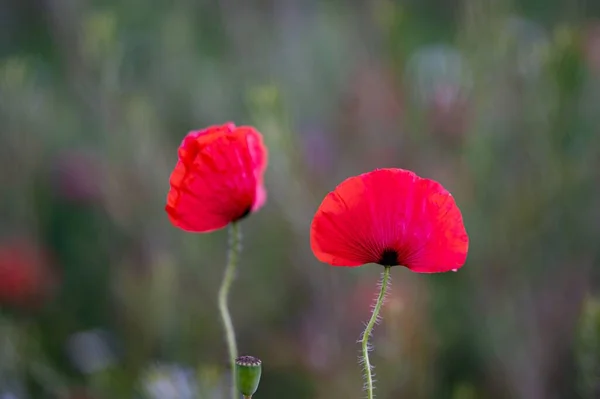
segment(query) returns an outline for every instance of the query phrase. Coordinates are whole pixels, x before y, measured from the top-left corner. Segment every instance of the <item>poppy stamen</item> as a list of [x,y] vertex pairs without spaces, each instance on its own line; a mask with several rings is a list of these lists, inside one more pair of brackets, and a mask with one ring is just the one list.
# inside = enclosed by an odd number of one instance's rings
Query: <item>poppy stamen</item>
[[396,249],[387,248],[385,249],[384,249],[377,263],[384,266],[396,266],[400,264],[398,259],[399,257],[398,251],[394,250]]

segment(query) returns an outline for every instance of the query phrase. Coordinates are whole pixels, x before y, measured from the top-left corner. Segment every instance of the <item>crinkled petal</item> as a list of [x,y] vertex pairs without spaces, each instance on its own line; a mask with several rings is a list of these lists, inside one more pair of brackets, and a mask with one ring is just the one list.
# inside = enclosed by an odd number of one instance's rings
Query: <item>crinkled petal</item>
[[245,135],[236,133],[215,135],[211,133],[207,135],[201,135],[184,142],[181,147],[189,147],[180,151],[180,158],[171,177],[171,187],[167,200],[166,210],[172,223],[185,230],[195,232],[207,232],[219,229],[244,216],[253,209],[257,209],[256,202],[264,203],[266,195],[262,186],[262,176],[257,169],[266,167],[266,156],[263,164],[258,164],[253,152],[259,151],[256,145],[262,145],[262,140],[256,144]]

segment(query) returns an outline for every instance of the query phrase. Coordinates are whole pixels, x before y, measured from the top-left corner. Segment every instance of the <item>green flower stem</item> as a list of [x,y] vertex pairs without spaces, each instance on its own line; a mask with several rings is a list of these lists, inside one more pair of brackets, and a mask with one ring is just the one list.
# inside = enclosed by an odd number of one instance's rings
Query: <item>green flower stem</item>
[[238,353],[234,329],[230,313],[228,307],[228,298],[231,285],[234,279],[239,256],[241,249],[241,231],[239,223],[235,222],[230,225],[229,232],[229,239],[228,258],[223,279],[218,294],[218,305],[222,320],[226,336],[226,340],[228,348],[232,379],[231,392],[231,399],[238,399],[235,363]]
[[381,286],[378,298],[370,319],[363,334],[361,342],[362,346],[363,363],[366,382],[367,396],[368,399],[374,399],[373,388],[372,367],[369,358],[369,339],[373,329],[378,320],[380,311],[383,305],[385,299],[386,291],[388,288],[390,276],[390,269],[392,268],[386,265],[382,277]]

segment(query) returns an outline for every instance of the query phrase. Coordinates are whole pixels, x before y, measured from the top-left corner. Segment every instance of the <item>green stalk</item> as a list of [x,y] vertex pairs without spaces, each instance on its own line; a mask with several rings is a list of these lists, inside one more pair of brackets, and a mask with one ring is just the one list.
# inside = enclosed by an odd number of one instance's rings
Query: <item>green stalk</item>
[[228,307],[228,299],[231,286],[235,276],[239,255],[241,251],[241,231],[239,223],[235,222],[230,225],[229,232],[229,239],[228,258],[223,279],[218,294],[218,305],[224,327],[229,355],[230,365],[232,378],[231,391],[231,399],[238,399],[235,362],[238,355],[235,333],[230,313]]
[[370,319],[366,327],[361,340],[364,371],[366,381],[367,399],[374,399],[373,388],[372,368],[369,357],[369,339],[373,329],[378,320],[380,312],[384,302],[387,288],[388,290],[391,266],[385,266],[385,267],[382,277],[381,286],[378,298]]

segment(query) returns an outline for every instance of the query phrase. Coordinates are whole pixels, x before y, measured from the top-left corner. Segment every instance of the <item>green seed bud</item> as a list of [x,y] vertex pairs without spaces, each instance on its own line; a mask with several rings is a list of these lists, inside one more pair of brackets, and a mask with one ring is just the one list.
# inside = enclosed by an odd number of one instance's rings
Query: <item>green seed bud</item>
[[236,359],[237,387],[240,392],[247,398],[251,398],[257,390],[260,381],[262,370],[262,363],[260,359],[250,356],[241,356]]

